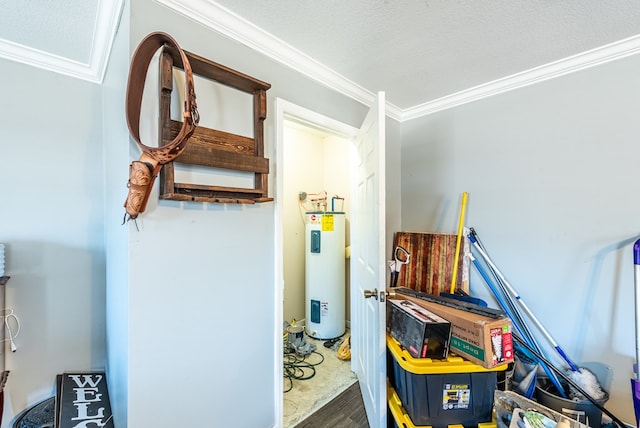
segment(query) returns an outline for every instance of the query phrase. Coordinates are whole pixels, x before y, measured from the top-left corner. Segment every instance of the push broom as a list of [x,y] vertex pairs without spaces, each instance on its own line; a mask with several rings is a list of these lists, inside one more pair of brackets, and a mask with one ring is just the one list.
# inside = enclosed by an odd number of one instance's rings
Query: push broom
[[450,294],[454,294],[456,290],[457,282],[457,276],[459,260],[460,251],[463,234],[464,224],[464,220],[466,208],[468,193],[464,191],[462,195],[460,216],[457,234],[457,236],[454,257],[454,262],[452,275],[452,279],[450,289]]
[[493,262],[481,245],[479,244],[476,232],[471,228],[468,238],[474,247],[498,277],[508,292],[507,297],[515,300],[538,329],[560,356],[569,366],[572,372],[572,376],[576,382],[581,384],[585,389],[588,388],[597,392],[600,388],[594,375],[589,371],[585,369],[580,369],[576,364],[572,362],[564,351],[549,332],[542,324],[529,308],[515,289]]
[[[505,288],[494,270],[490,269],[497,286],[493,282],[483,267],[474,256],[470,254],[471,260],[478,272],[482,277],[494,296],[498,304],[511,320],[516,331],[527,344],[538,352],[542,353],[541,349],[534,336],[527,326],[512,300],[508,298]],[[558,391],[562,398],[567,398],[558,378],[552,370],[544,363],[529,353],[528,357],[536,360],[540,366],[545,372]],[[532,398],[535,388],[535,369],[529,385],[519,385],[523,393],[527,398]],[[484,250],[484,248],[478,237],[476,237],[479,246]]]

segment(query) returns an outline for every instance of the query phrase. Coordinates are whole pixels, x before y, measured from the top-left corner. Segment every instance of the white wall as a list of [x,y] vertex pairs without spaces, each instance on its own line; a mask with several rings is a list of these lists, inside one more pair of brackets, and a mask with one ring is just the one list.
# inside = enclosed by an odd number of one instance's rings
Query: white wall
[[127,420],[129,352],[129,262],[130,264],[128,245],[130,227],[122,224],[124,209],[123,205],[127,192],[126,184],[129,177],[128,168],[131,148],[129,133],[124,116],[125,95],[129,63],[130,42],[129,35],[129,5],[126,1],[118,32],[115,39],[102,88],[103,92],[103,133],[105,206],[104,211],[107,293],[106,297],[107,335],[107,379],[115,427],[126,427]]
[[[277,426],[276,405],[282,394],[276,390],[281,371],[274,363],[281,329],[276,323],[274,238],[275,232],[275,204],[280,203],[279,195],[274,195],[273,180],[279,169],[274,163],[274,100],[281,97],[347,123],[360,123],[365,113],[364,107],[272,62],[265,57],[179,16],[153,1],[136,1],[131,6],[130,38],[132,51],[139,40],[151,31],[166,31],[177,39],[183,48],[273,85],[268,92],[268,117],[265,126],[265,154],[271,161],[269,183],[275,202],[252,205],[229,205],[157,201],[157,186],[145,212],[138,221],[140,232],[132,224],[128,224],[128,324],[124,327],[128,336],[127,366],[117,383],[128,377],[128,396],[120,396],[126,401],[128,427],[156,426],[161,427],[196,426],[202,423],[203,409],[215,419],[214,425],[264,427]],[[116,168],[128,170],[128,162],[140,154],[130,142],[130,157],[125,164],[120,158],[112,159]],[[204,108],[200,112],[202,116],[228,114],[227,105],[221,101],[217,110]],[[110,340],[118,335],[118,331],[108,331]]]
[[[455,232],[458,219],[460,194],[469,191],[466,224],[475,228],[495,261],[532,310],[572,358],[578,362],[599,361],[613,367],[614,377],[608,409],[628,422],[634,421],[629,381],[634,354],[634,325],[632,244],[639,234],[640,204],[637,167],[640,154],[638,112],[640,108],[640,56],[635,56],[404,123],[402,127],[402,229],[416,231]],[[476,274],[472,279],[471,292],[488,296],[486,286]]]
[[[349,125],[359,127],[367,108],[305,77],[173,13],[149,0],[126,5],[104,83],[100,86],[4,60],[0,61],[6,82],[5,97],[13,101],[0,105],[3,121],[0,136],[4,146],[0,176],[3,203],[0,212],[0,242],[7,244],[7,304],[15,309],[22,323],[17,352],[8,356],[7,367],[11,372],[7,386],[5,422],[6,427],[17,412],[53,394],[54,375],[65,370],[100,370],[106,367],[115,422],[119,428],[193,426],[202,422],[202,408],[215,417],[217,426],[278,426],[274,411],[281,396],[275,389],[280,368],[274,366],[275,340],[281,329],[275,322],[274,239],[274,208],[282,199],[274,192],[273,179],[279,172],[275,154],[274,100],[279,97]],[[124,115],[124,96],[130,54],[143,36],[158,29],[172,34],[184,48],[272,84],[268,94],[268,116],[265,129],[266,155],[271,161],[270,188],[276,202],[250,206],[157,202],[157,185],[146,212],[139,219],[139,233],[133,224],[121,225],[129,163],[139,156],[139,149],[130,141]],[[399,166],[399,125],[387,126],[387,164]],[[399,184],[387,172],[388,199],[399,212]],[[221,112],[202,110],[201,115],[228,113],[222,103]],[[260,350],[260,359],[247,351],[247,347]]]
[[4,426],[8,426],[14,415],[36,402],[53,396],[55,375],[64,371],[105,369],[105,294],[104,211],[101,86],[1,59],[4,102],[0,103],[0,139],[2,147],[0,175],[0,242],[6,243],[6,275],[11,277],[6,286],[6,305],[14,309],[20,320],[21,330],[16,340],[18,351],[7,354],[7,368],[10,372],[7,384]]
[[[284,320],[289,322],[293,319],[300,320],[305,317],[305,234],[304,211],[313,210],[311,201],[312,193],[327,192],[328,202],[328,209],[330,209],[330,199],[334,194],[346,198],[343,209],[348,212],[350,196],[350,181],[349,160],[350,142],[288,121],[284,131],[284,161],[281,167],[284,175],[283,191],[284,219],[283,243],[284,259]],[[308,194],[307,200],[300,206],[298,197],[301,190]],[[347,229],[347,238],[345,245],[349,242]]]

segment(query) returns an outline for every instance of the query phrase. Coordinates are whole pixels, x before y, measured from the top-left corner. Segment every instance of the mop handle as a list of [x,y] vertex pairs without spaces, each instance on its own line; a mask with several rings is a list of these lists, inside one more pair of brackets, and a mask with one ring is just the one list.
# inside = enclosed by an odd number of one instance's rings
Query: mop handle
[[[505,300],[499,291],[493,284],[484,270],[472,254],[470,254],[470,259],[484,280],[496,299],[498,304],[511,320],[515,328],[525,342],[530,346],[540,352],[540,347],[535,341],[531,333],[514,306],[512,311],[513,302],[506,296],[507,300]],[[547,365],[540,361],[537,362],[544,370],[562,398],[568,398],[564,390],[555,374]]]
[[[640,337],[638,336],[640,333],[640,314],[637,313],[640,307],[640,238],[634,244],[633,248],[634,264],[634,286],[635,308],[636,352],[636,364],[640,366]],[[639,373],[634,373],[636,379],[640,379]],[[640,367],[637,367],[637,372],[640,372]]]
[[479,245],[474,235],[474,230],[468,236],[471,242],[481,255],[485,261],[495,272],[508,290],[519,303],[525,312],[544,336],[551,344],[558,353],[568,364],[572,371],[579,371],[578,367],[571,361],[551,335],[528,307],[517,292],[493,262],[485,251]]
[[457,278],[459,260],[459,256],[463,231],[464,221],[468,192],[463,192],[461,204],[461,209],[459,223],[454,256],[454,261],[452,277],[452,282],[450,288],[450,293],[453,294],[455,293]]

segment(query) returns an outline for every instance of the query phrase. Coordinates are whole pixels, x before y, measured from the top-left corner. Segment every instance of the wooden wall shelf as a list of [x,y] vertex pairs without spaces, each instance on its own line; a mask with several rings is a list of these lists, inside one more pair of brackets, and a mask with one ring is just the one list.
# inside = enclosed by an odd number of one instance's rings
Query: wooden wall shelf
[[[186,150],[174,161],[179,163],[254,173],[254,187],[244,188],[175,182],[174,162],[164,165],[160,173],[160,199],[218,203],[250,204],[273,201],[268,195],[269,160],[264,157],[264,122],[267,113],[266,92],[271,85],[248,76],[189,52],[185,52],[190,62],[193,73],[246,93],[253,94],[253,120],[254,134],[253,138],[198,126],[189,140]],[[160,84],[160,144],[165,145],[172,141],[181,127],[181,122],[172,120],[170,114],[171,95],[173,88],[173,67],[180,68],[177,53],[172,48],[165,48],[161,57]]]

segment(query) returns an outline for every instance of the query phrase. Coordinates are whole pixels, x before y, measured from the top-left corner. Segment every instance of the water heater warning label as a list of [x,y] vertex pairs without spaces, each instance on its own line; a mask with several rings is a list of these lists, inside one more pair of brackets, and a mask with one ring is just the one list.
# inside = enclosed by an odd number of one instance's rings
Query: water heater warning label
[[320,306],[321,312],[321,317],[327,317],[329,314],[329,303],[327,302],[321,302]]
[[330,214],[325,214],[323,215],[322,216],[322,228],[321,228],[323,232],[330,232],[334,231],[334,215]]
[[470,402],[470,385],[466,384],[445,384],[443,391],[443,409],[445,410],[468,409]]

